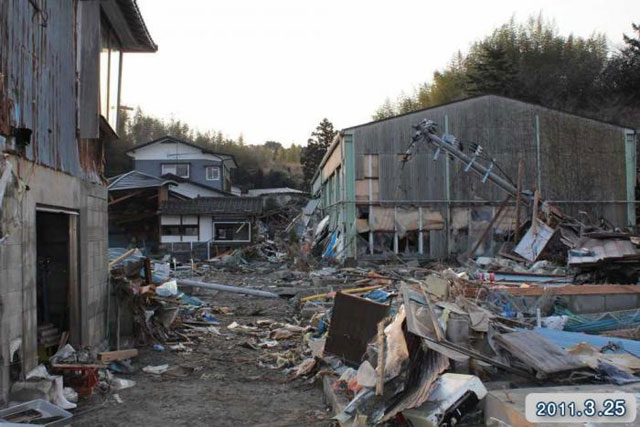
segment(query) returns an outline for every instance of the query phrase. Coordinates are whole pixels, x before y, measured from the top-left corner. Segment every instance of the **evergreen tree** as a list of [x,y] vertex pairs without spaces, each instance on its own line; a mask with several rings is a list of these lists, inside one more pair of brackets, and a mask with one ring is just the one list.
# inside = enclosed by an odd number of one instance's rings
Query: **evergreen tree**
[[498,45],[496,46],[489,43],[483,43],[478,46],[477,58],[468,68],[466,73],[467,83],[467,91],[470,95],[493,94],[512,96],[516,82],[516,74],[514,65],[508,57],[506,49]]
[[308,139],[307,146],[303,148],[300,157],[300,162],[302,166],[303,178],[303,188],[309,190],[311,181],[323,157],[334,138],[338,132],[334,130],[333,124],[325,117],[316,128],[311,137]]

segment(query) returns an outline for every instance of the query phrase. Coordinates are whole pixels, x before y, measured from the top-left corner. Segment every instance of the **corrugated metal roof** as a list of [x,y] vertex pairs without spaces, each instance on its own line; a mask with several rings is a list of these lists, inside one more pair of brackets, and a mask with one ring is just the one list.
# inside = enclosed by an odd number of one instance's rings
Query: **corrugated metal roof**
[[295,189],[286,187],[281,187],[277,188],[272,188],[252,189],[247,191],[250,196],[257,196],[273,194],[285,194],[289,193],[304,194],[304,192],[300,190]]
[[191,200],[186,200],[182,201],[172,200],[167,201],[160,207],[160,212],[164,214],[213,214],[232,215],[237,214],[254,215],[262,213],[262,199],[251,197],[213,197],[211,198],[205,197]]
[[132,147],[125,152],[128,153],[133,152],[136,150],[153,144],[160,143],[179,143],[196,148],[200,150],[204,153],[212,154],[221,158],[223,162],[229,161],[233,162],[233,167],[237,169],[237,163],[233,155],[214,151],[200,145],[195,144],[195,143],[179,139],[172,136],[167,135],[151,141],[146,142],[137,144]]
[[134,170],[108,179],[108,191],[126,190],[144,188],[149,188],[160,187],[166,185],[177,185],[176,182],[159,178]]
[[187,198],[192,199],[199,197],[225,197],[225,192],[220,191],[191,183],[192,182],[179,182],[177,186],[171,188],[171,192],[178,194]]
[[153,40],[138,7],[136,0],[117,0],[118,4],[124,15],[128,25],[132,33],[138,44],[135,48],[130,48],[129,51],[142,52],[156,52],[158,48],[157,44]]

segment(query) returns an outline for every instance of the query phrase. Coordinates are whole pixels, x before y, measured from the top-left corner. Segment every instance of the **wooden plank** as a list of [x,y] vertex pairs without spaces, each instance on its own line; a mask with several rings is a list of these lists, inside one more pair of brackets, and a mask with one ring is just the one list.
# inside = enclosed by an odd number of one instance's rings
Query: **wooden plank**
[[139,195],[143,193],[146,189],[141,189],[115,199],[108,202],[108,206],[111,206],[118,203],[128,199]]
[[109,263],[109,269],[111,269],[113,265],[117,264],[131,255],[138,249],[136,248],[132,248],[115,259]]
[[382,396],[384,388],[385,364],[385,349],[384,320],[378,323],[377,336],[378,354],[377,367],[376,396]]
[[99,353],[99,360],[104,363],[107,363],[112,361],[129,359],[138,356],[138,349],[124,349],[122,350],[112,351]]
[[479,247],[486,238],[488,236],[489,232],[493,227],[496,221],[499,219],[507,205],[507,204],[511,198],[511,195],[508,195],[502,202],[498,209],[498,210],[487,226],[485,228],[481,236],[476,243],[473,248],[469,256],[470,258],[474,257],[475,253]]

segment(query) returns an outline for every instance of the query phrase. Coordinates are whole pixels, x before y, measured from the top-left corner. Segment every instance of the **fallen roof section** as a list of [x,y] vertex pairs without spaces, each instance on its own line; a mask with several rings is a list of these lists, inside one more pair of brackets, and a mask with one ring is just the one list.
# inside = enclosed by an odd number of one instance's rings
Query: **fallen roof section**
[[303,194],[301,195],[307,194],[303,191],[287,187],[279,187],[275,188],[269,188],[251,189],[247,191],[250,196],[257,196],[279,194]]
[[107,189],[110,191],[127,190],[145,188],[152,188],[161,187],[167,185],[178,185],[175,181],[160,178],[134,170],[108,179],[109,184]]

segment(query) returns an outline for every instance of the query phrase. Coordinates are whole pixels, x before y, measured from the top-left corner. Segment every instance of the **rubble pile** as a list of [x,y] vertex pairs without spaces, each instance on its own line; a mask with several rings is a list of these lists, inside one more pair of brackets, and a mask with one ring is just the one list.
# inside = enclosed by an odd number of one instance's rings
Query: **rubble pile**
[[[362,287],[300,299],[301,317],[309,319],[309,331],[303,339],[305,347],[300,364],[291,371],[309,377],[324,376],[324,388],[341,424],[357,423],[371,425],[393,420],[411,419],[415,423],[434,422],[426,425],[444,425],[464,421],[474,425],[482,424],[483,415],[478,402],[483,400],[494,384],[508,384],[508,388],[593,384],[630,384],[640,380],[640,342],[573,333],[583,327],[594,333],[636,324],[637,309],[620,314],[576,316],[569,313],[563,296],[548,292],[565,287],[552,281],[529,281],[523,279],[516,285],[514,276],[503,282],[500,274],[482,272],[494,262],[504,268],[502,260],[480,260],[476,265],[436,271],[420,267],[386,266],[380,270],[344,269],[334,270],[333,279],[348,276],[372,277],[358,283]],[[530,301],[508,291],[540,289],[540,296]],[[543,269],[539,264],[535,270],[565,272],[549,264]]]

